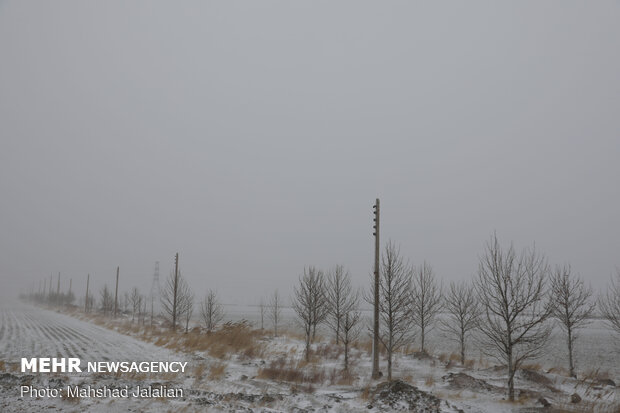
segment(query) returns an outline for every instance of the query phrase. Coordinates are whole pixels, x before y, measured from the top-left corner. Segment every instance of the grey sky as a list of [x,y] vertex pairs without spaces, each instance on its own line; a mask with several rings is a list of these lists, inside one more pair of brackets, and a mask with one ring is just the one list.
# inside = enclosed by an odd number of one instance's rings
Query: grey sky
[[554,1],[381,2],[333,1],[189,2],[121,1],[0,2],[0,275],[3,286],[23,287],[59,271],[81,291],[89,271],[97,286],[113,281],[116,265],[121,266],[121,289],[150,284],[155,260],[160,260],[163,277],[171,270],[174,252],[180,252],[183,273],[199,295],[209,287],[218,289],[227,303],[256,302],[277,287],[287,296],[305,265],[346,265],[359,285],[365,285],[372,262],[372,205],[376,196],[382,200],[382,236],[396,241],[415,265],[427,258],[443,280],[466,278],[476,271],[479,252],[494,229],[504,244],[513,241],[518,248],[536,243],[553,264],[567,262],[600,289],[620,262],[620,162],[620,1]]

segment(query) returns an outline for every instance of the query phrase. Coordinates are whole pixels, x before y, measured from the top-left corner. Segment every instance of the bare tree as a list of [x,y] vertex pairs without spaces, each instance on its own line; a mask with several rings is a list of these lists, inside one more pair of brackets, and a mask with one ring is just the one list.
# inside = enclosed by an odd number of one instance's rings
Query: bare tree
[[312,332],[312,340],[314,340],[316,336],[316,330],[317,326],[326,320],[328,313],[328,308],[325,290],[325,277],[323,271],[319,270],[315,270],[316,276],[316,284],[312,291],[314,304],[313,307]]
[[129,298],[132,310],[132,323],[134,322],[136,313],[138,313],[140,309],[141,301],[141,296],[137,287],[134,287],[131,291]]
[[333,331],[336,341],[339,345],[341,325],[346,314],[352,311],[357,304],[357,297],[352,287],[349,273],[345,271],[343,266],[337,265],[333,270],[327,273],[325,294],[327,302],[327,316],[326,321]]
[[340,339],[344,346],[344,371],[348,370],[349,364],[349,349],[350,343],[357,339],[360,333],[359,322],[361,318],[361,314],[357,307],[357,303],[359,295],[355,293],[355,305],[345,312],[342,321],[339,332]]
[[452,281],[444,298],[444,306],[448,316],[446,320],[442,320],[441,325],[442,329],[453,339],[459,343],[460,347],[460,361],[463,366],[465,362],[466,341],[470,332],[478,327],[478,323],[480,314],[480,308],[473,285],[464,281],[456,283]]
[[105,317],[109,314],[108,313],[112,312],[114,307],[114,301],[110,291],[107,286],[107,284],[101,289],[100,293],[101,299],[101,309]]
[[425,338],[427,333],[431,331],[434,326],[436,317],[442,306],[442,287],[437,285],[432,267],[425,261],[422,266],[415,271],[412,280],[411,286],[410,309],[412,318],[414,323],[420,330],[420,334],[421,352],[426,352],[425,345]]
[[93,308],[93,307],[95,304],[95,298],[93,294],[89,292],[87,296],[85,296],[85,308],[87,313],[88,313],[92,312]]
[[213,331],[216,327],[223,319],[224,315],[223,308],[219,301],[217,294],[214,290],[208,290],[208,291],[202,302],[201,307],[201,314],[205,327],[207,331]]
[[595,304],[591,299],[593,293],[591,288],[585,286],[583,280],[576,276],[572,275],[570,265],[565,265],[561,267],[557,266],[554,273],[551,278],[552,307],[553,315],[560,323],[561,328],[567,333],[567,341],[569,361],[569,373],[571,377],[575,377],[573,353],[574,344],[577,338],[577,330],[584,327],[589,323],[589,319],[595,308]]
[[123,293],[122,303],[123,311],[124,313],[128,313],[130,302],[130,293],[126,292]]
[[[379,309],[381,321],[380,341],[386,349],[388,361],[388,381],[392,380],[392,359],[395,352],[414,337],[409,328],[410,320],[410,294],[412,271],[411,267],[404,262],[400,254],[400,248],[390,241],[386,246],[381,258],[381,268],[379,280],[379,290],[380,294]],[[370,295],[367,299],[374,300],[374,275],[372,279]]]
[[137,304],[138,314],[138,324],[142,323],[143,325],[144,323],[145,309],[145,300],[143,295],[139,295],[138,298]]
[[173,330],[176,329],[176,325],[179,318],[179,310],[178,306],[179,302],[178,297],[180,279],[182,279],[181,271],[171,272],[161,293],[161,301],[163,312],[170,323]]
[[264,330],[264,319],[266,311],[266,306],[264,302],[263,298],[261,298],[259,305],[260,316],[261,330]]
[[537,357],[541,352],[551,333],[551,327],[545,322],[551,314],[551,307],[548,302],[545,286],[545,280],[548,274],[548,267],[545,257],[534,250],[524,250],[518,258],[512,245],[506,251],[502,250],[495,234],[486,245],[485,254],[481,257],[476,285],[477,295],[482,306],[481,329],[482,348],[485,353],[507,364],[508,374],[508,396],[510,401],[514,401],[514,374],[525,360]]
[[184,278],[179,277],[178,281],[177,290],[177,319],[185,322],[185,332],[188,333],[189,322],[193,313],[194,296],[188,283]]
[[601,314],[615,331],[620,334],[620,269],[617,269],[616,278],[612,277],[610,286],[607,289],[606,293],[599,298],[599,306]]
[[269,317],[273,323],[274,329],[274,336],[277,337],[278,335],[278,328],[279,322],[281,315],[281,307],[282,305],[280,295],[276,289],[270,299],[269,308]]
[[322,272],[311,266],[308,269],[304,269],[304,274],[299,279],[299,286],[294,288],[294,297],[292,306],[298,317],[304,330],[305,336],[305,360],[309,362],[311,341],[314,337],[316,326],[319,321],[316,317],[322,317],[325,313],[326,306],[324,277]]
[[181,278],[179,286],[179,317],[185,321],[185,333],[187,333],[189,328],[189,322],[192,316],[194,308],[194,295],[191,290],[187,282]]

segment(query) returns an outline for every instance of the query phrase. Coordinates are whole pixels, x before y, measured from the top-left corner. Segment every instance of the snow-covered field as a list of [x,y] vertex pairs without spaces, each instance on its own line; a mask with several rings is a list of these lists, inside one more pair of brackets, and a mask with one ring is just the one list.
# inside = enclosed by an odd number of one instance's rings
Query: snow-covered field
[[18,360],[22,357],[77,357],[85,361],[128,360],[167,360],[178,356],[165,349],[118,333],[55,311],[48,311],[32,306],[14,302],[12,305],[3,304],[0,311],[0,358],[4,360]]
[[[577,370],[584,372],[596,370],[607,372],[612,376],[620,379],[620,337],[610,329],[603,320],[593,319],[586,329],[577,331],[578,339],[574,348],[574,357]],[[560,328],[556,326],[543,354],[537,359],[530,362],[541,364],[542,368],[549,369],[556,367],[567,367],[567,349],[566,338]],[[439,328],[434,328],[426,338],[426,343],[431,352],[436,355],[442,353],[452,353],[458,351],[458,344],[452,340]],[[227,318],[234,320],[247,319],[255,325],[260,325],[260,314],[257,306],[228,305],[225,308]],[[298,328],[292,308],[283,308],[282,317],[282,323],[284,327],[293,330]],[[477,359],[483,356],[480,351],[475,345],[471,343],[468,357]],[[363,313],[367,325],[371,325],[371,311],[366,309]],[[320,332],[328,334],[327,330],[323,327]],[[419,342],[415,341],[413,346],[417,346]],[[265,321],[266,325],[270,325],[268,321]]]
[[[349,412],[365,411],[372,412],[396,410],[458,412],[523,412],[544,411],[537,399],[543,397],[562,411],[588,411],[617,412],[620,405],[620,389],[609,382],[600,382],[596,376],[573,379],[546,371],[549,366],[563,362],[563,340],[556,336],[538,371],[518,374],[516,386],[522,397],[519,403],[507,403],[504,399],[505,371],[485,361],[462,369],[445,358],[455,347],[436,330],[430,342],[434,358],[399,354],[394,362],[394,376],[408,383],[384,393],[374,389],[382,382],[369,380],[370,359],[367,351],[353,348],[351,374],[346,381],[341,378],[342,353],[324,343],[313,363],[303,364],[303,343],[294,333],[273,338],[267,333],[260,335],[257,354],[236,354],[214,357],[208,351],[181,349],[165,344],[148,342],[136,331],[121,335],[123,320],[108,323],[105,327],[65,314],[20,303],[3,303],[0,307],[0,359],[2,366],[0,377],[0,412],[73,411],[117,412],[126,411],[231,411],[304,412],[318,411]],[[17,365],[20,357],[49,357],[78,357],[85,361],[188,361],[188,370],[183,374],[166,374],[20,373]],[[61,387],[72,384],[113,387],[159,385],[182,388],[185,395],[174,398],[76,398],[20,397],[19,390],[22,384],[44,387]],[[596,320],[582,335],[577,357],[578,369],[596,371],[618,383],[620,359],[614,351],[615,339],[601,323]],[[280,377],[273,379],[264,374],[271,365],[318,376],[312,383],[294,383]],[[228,318],[257,320],[256,309],[238,307],[236,312],[229,307]],[[285,312],[285,325],[291,330],[294,325],[292,315]],[[578,404],[570,404],[570,396],[575,393],[584,399]]]

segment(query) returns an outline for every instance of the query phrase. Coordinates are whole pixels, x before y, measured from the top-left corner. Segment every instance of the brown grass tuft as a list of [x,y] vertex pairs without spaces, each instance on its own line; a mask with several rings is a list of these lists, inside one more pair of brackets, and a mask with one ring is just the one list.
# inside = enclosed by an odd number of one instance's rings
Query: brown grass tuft
[[520,368],[523,370],[529,370],[538,372],[542,370],[542,367],[540,363],[531,363],[529,364],[523,364]]
[[202,380],[204,376],[204,373],[206,369],[206,364],[204,363],[199,363],[194,369],[194,373],[195,381],[198,382]]
[[314,352],[314,355],[323,359],[337,359],[343,354],[343,350],[342,346],[338,346],[334,344],[319,344]]
[[224,377],[226,369],[226,364],[221,362],[215,362],[217,363],[213,363],[210,367],[209,379],[214,380],[218,380]]
[[370,385],[366,385],[368,386],[364,386],[360,395],[360,397],[362,400],[367,401],[370,399],[371,393],[371,389]]
[[319,368],[312,364],[309,364],[302,360],[296,362],[282,357],[273,361],[266,367],[259,369],[257,377],[263,379],[302,384],[321,384],[326,380],[327,374],[324,368]]

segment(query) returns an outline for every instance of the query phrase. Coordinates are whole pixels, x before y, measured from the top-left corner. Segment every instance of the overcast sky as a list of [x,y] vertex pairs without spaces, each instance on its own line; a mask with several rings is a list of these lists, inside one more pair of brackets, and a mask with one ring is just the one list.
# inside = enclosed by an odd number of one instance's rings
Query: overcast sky
[[97,288],[114,281],[116,265],[121,267],[121,290],[137,285],[149,291],[155,262],[160,260],[162,279],[171,272],[174,253],[180,252],[182,272],[199,297],[209,288],[217,289],[226,303],[254,303],[277,288],[287,297],[305,265],[346,265],[358,285],[366,285],[373,259],[372,205],[379,196],[382,208],[382,242],[392,238],[414,265],[427,259],[443,281],[463,279],[475,274],[484,244],[495,230],[504,245],[537,246],[553,264],[568,262],[597,289],[602,288],[620,263],[620,1],[426,1],[329,1],[72,1],[0,1],[0,274],[3,294],[61,272],[62,282],[72,277],[75,290],[83,291],[87,272]]

